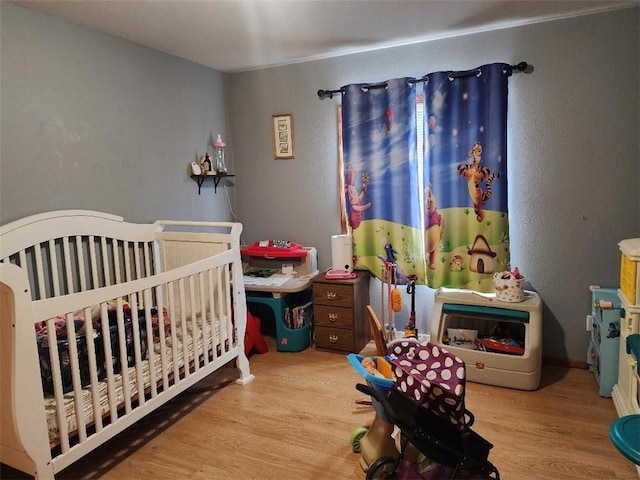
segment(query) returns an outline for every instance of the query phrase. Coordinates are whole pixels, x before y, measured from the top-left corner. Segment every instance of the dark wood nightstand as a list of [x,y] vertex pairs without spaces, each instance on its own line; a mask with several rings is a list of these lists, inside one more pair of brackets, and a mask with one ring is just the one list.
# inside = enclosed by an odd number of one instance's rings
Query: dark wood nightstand
[[355,279],[339,280],[327,280],[323,274],[318,275],[313,282],[314,318],[315,341],[317,350],[329,351],[339,353],[359,353],[371,338],[369,326],[366,314],[366,306],[369,302],[369,288],[370,274],[365,271],[357,271]]

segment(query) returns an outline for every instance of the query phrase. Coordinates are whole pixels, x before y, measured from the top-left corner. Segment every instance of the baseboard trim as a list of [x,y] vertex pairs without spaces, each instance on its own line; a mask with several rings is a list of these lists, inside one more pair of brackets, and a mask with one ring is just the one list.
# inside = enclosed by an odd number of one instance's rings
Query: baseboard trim
[[545,357],[543,355],[542,362],[543,364],[568,368],[589,369],[587,361],[581,361],[561,358]]

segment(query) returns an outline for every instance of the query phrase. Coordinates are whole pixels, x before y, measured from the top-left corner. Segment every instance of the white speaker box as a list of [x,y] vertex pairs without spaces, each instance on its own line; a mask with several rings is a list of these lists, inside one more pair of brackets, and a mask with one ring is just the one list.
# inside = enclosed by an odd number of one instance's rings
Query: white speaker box
[[341,235],[334,235],[331,237],[332,259],[332,270],[343,270],[351,273],[353,270],[352,235],[343,234]]

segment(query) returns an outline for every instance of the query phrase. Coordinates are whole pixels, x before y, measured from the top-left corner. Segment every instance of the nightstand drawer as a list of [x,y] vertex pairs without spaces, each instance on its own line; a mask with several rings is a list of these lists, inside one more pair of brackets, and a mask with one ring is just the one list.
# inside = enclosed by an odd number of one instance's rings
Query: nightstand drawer
[[353,325],[354,313],[352,308],[330,306],[315,304],[314,317],[314,323],[316,326],[321,326],[353,329]]
[[354,338],[352,330],[332,327],[315,326],[315,336],[316,348],[321,349],[338,350],[351,353],[354,349]]
[[314,303],[322,305],[332,305],[352,308],[354,300],[353,285],[342,285],[322,283],[315,283],[313,289]]

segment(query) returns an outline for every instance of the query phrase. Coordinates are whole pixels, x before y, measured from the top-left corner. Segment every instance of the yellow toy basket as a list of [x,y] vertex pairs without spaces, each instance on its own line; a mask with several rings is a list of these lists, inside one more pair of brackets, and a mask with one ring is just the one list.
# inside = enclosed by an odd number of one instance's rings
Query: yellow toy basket
[[640,238],[633,238],[620,241],[619,246],[621,252],[620,289],[630,306],[640,306]]

